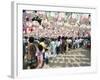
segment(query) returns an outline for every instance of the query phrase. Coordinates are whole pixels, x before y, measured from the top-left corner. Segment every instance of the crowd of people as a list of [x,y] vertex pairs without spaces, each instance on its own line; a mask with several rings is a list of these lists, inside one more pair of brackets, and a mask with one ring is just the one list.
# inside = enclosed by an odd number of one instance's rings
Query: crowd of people
[[[46,38],[48,37],[42,38],[44,37],[37,39],[33,37],[24,37],[23,46],[23,55],[24,53],[23,57],[24,61],[25,65],[24,63],[24,68],[28,68],[28,67],[33,69],[34,68],[42,68],[45,62],[46,65],[50,64],[49,63],[49,58],[51,57],[55,57],[60,54],[67,54],[67,52],[73,49],[79,48],[83,48],[90,49],[91,47],[91,41],[90,37],[82,38],[80,37],[76,38],[70,37],[70,38],[62,36],[64,37],[62,37],[59,36],[58,38]],[[26,64],[25,62],[26,60]]]
[[49,63],[49,58],[51,57],[55,57],[60,54],[64,54],[68,51],[72,49],[81,48],[86,48],[90,49],[91,47],[91,27],[90,29],[91,23],[91,15],[89,14],[81,13],[63,12],[59,12],[41,11],[23,10],[23,68],[26,69],[30,68],[31,69],[38,68],[42,68],[44,64],[48,65]]
[[84,37],[82,36],[86,37],[91,35],[90,34],[91,28],[90,29],[91,24],[90,20],[91,20],[90,14],[81,13],[77,14],[79,13],[74,13],[68,12],[70,13],[58,12],[54,12],[38,11],[24,11],[23,14],[23,34],[28,36],[32,35],[38,37],[51,37],[49,38],[55,37],[55,38],[59,36],[77,37]]

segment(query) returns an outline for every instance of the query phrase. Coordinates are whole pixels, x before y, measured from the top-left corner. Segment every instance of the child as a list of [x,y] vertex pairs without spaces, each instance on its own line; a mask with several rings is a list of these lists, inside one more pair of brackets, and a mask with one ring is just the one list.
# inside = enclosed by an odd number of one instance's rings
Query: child
[[48,49],[45,49],[45,63],[48,64],[49,62],[49,53]]
[[37,68],[42,68],[44,63],[43,60],[43,46],[39,44],[38,46],[38,50],[37,55],[38,64]]

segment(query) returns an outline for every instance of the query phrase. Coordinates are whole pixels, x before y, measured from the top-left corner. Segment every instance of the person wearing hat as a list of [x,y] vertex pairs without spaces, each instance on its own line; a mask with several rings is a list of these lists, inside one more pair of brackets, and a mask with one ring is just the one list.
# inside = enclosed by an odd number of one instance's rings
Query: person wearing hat
[[43,48],[42,53],[43,51],[43,59],[45,62],[45,51],[46,47],[47,47],[45,43],[45,39],[43,37],[42,39],[41,37],[39,45],[40,44]]

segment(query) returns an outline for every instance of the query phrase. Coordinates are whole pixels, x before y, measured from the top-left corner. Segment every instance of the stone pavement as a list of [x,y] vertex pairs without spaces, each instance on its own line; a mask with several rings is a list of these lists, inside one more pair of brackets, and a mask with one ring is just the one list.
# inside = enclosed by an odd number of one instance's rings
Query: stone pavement
[[74,67],[87,66],[91,66],[91,56],[90,52],[91,54],[90,50],[80,48],[78,49],[73,49],[69,51],[65,52],[67,53],[56,55],[58,56],[49,58],[49,64],[47,65],[45,64],[43,68],[55,68],[68,67]]

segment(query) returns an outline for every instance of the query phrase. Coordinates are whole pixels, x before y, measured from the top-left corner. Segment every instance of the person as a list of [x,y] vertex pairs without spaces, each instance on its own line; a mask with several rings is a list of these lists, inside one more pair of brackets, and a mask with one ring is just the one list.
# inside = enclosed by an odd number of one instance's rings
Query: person
[[72,41],[69,37],[66,41],[67,43],[67,50],[68,52],[71,48]]
[[28,50],[27,58],[28,62],[27,61],[28,67],[29,68],[31,68],[32,69],[37,67],[37,63],[36,52],[36,47],[34,43],[34,38],[33,37],[29,37]]
[[56,41],[56,51],[58,55],[60,52],[60,48],[61,42],[60,41],[60,37],[58,37],[58,39]]
[[37,68],[42,68],[44,63],[43,58],[43,46],[39,44],[38,45],[38,50],[36,55],[37,55],[38,64]]
[[23,38],[23,69],[27,69],[27,57],[28,49],[27,51],[28,43],[28,38],[29,37],[25,36]]
[[62,39],[61,50],[61,52],[62,54],[66,52],[66,45],[67,43],[65,37],[63,35]]
[[80,47],[79,42],[80,44],[79,38],[76,38],[75,43],[75,48],[79,48]]
[[57,54],[56,53],[56,46],[55,39],[52,38],[52,40],[50,44],[51,55],[52,53],[55,58]]
[[28,37],[26,36],[24,37],[23,38],[23,58],[27,52],[28,41]]
[[43,48],[43,52],[42,50],[43,54],[43,59],[45,62],[45,50],[47,46],[45,43],[45,38],[41,38],[40,40],[40,44]]
[[45,63],[48,64],[49,62],[49,53],[48,49],[45,49]]

